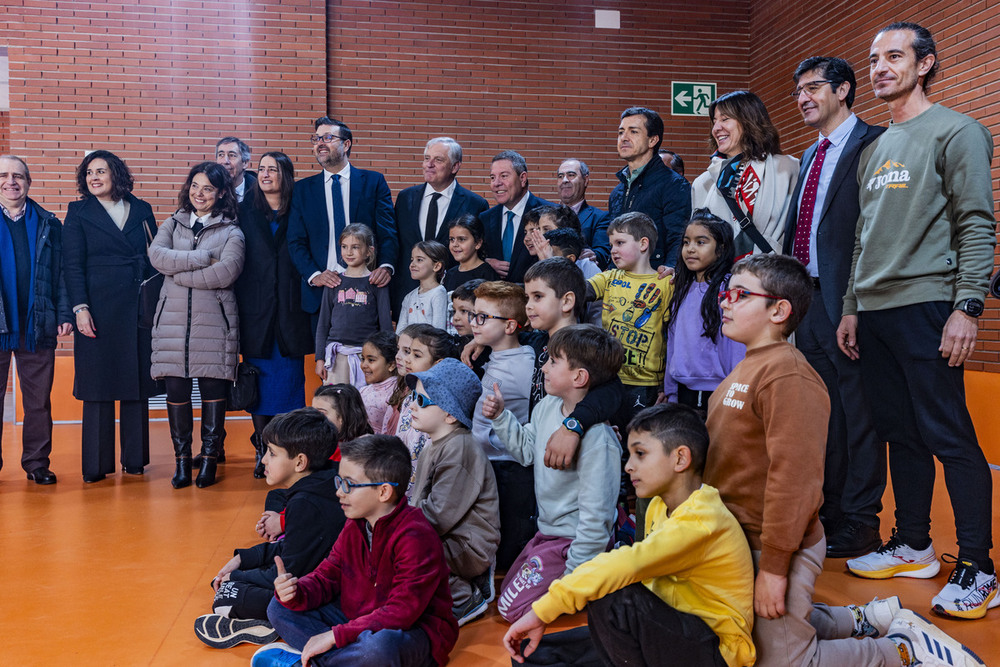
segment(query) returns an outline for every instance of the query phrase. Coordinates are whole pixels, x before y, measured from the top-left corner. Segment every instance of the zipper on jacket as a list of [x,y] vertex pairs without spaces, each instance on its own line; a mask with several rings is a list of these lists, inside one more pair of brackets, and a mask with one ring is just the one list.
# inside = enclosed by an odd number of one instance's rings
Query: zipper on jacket
[[189,377],[189,357],[190,345],[192,300],[193,296],[193,288],[188,288],[187,301],[187,320],[185,333],[184,354],[184,377]]
[[226,314],[225,307],[220,297],[217,293],[217,299],[226,329],[227,333],[230,329],[230,323]]

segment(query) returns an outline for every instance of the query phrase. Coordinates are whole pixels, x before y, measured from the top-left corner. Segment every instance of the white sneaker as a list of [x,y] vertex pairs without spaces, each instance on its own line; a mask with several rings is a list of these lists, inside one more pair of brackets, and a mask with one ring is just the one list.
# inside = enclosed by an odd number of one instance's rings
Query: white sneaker
[[967,560],[957,561],[947,583],[938,595],[932,599],[932,610],[939,615],[967,619],[976,619],[984,617],[989,608],[1000,606],[1000,598],[996,574],[989,575],[982,572],[975,562]]
[[906,577],[926,579],[936,576],[940,570],[940,564],[936,557],[932,544],[925,549],[918,551],[902,543],[894,532],[888,541],[873,552],[857,558],[847,560],[846,565],[851,573],[860,577],[874,579],[885,579],[893,577]]
[[984,662],[972,651],[917,614],[907,609],[902,609],[897,614],[889,628],[888,638],[896,642],[902,660],[908,660],[907,665],[919,665],[923,667],[970,667],[985,666]]
[[855,614],[855,630],[852,637],[882,637],[886,635],[895,615],[902,609],[898,596],[893,596],[885,599],[876,598],[864,605],[849,605]]

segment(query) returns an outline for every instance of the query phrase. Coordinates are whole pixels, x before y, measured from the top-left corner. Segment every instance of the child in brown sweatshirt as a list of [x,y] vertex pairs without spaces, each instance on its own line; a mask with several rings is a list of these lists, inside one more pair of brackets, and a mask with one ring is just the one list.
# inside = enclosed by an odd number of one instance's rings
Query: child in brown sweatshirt
[[809,308],[813,287],[805,268],[791,256],[757,255],[743,259],[734,266],[728,289],[720,294],[723,335],[746,345],[747,354],[710,397],[707,423],[710,441],[703,481],[715,487],[746,533],[756,568],[753,635],[759,667],[775,665],[852,665],[887,666],[921,664],[930,651],[954,655],[956,665],[982,664],[973,653],[912,611],[900,608],[898,597],[839,608],[811,602],[815,581],[824,566],[825,538],[818,514],[822,499],[825,444],[830,408],[825,383],[788,339]]

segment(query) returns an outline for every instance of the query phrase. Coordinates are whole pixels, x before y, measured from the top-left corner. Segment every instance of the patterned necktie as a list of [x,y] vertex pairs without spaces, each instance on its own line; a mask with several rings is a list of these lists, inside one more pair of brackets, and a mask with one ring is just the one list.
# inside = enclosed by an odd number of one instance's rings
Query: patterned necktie
[[340,236],[346,226],[343,199],[340,182],[340,174],[335,174],[331,182],[331,187],[334,227],[334,234],[330,242],[335,244],[337,261],[339,265],[344,266],[340,248]]
[[424,241],[431,241],[436,239],[436,228],[438,221],[438,208],[437,201],[443,196],[436,192],[431,194],[431,200],[428,207],[425,229]]
[[514,236],[513,220],[515,215],[513,211],[506,211],[507,221],[502,236],[502,245],[504,261],[509,262],[512,255]]
[[828,139],[823,139],[817,150],[804,187],[800,205],[792,254],[806,266],[810,260],[810,239],[818,185],[820,174],[827,150],[832,143]]

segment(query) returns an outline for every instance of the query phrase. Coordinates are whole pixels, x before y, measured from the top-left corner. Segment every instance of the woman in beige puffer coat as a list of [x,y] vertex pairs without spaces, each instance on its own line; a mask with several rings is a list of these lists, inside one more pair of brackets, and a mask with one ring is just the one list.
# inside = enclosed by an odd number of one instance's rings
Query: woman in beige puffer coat
[[176,459],[176,471],[171,483],[177,489],[191,484],[193,421],[191,397],[192,378],[198,378],[201,397],[201,466],[195,483],[200,488],[215,483],[218,458],[222,452],[227,385],[235,379],[239,348],[239,326],[236,302],[232,287],[242,270],[244,258],[244,237],[236,221],[236,199],[228,172],[217,163],[205,162],[193,167],[179,195],[179,210],[161,225],[149,249],[150,262],[165,278],[153,321],[151,371],[152,378],[166,380],[168,420]]

